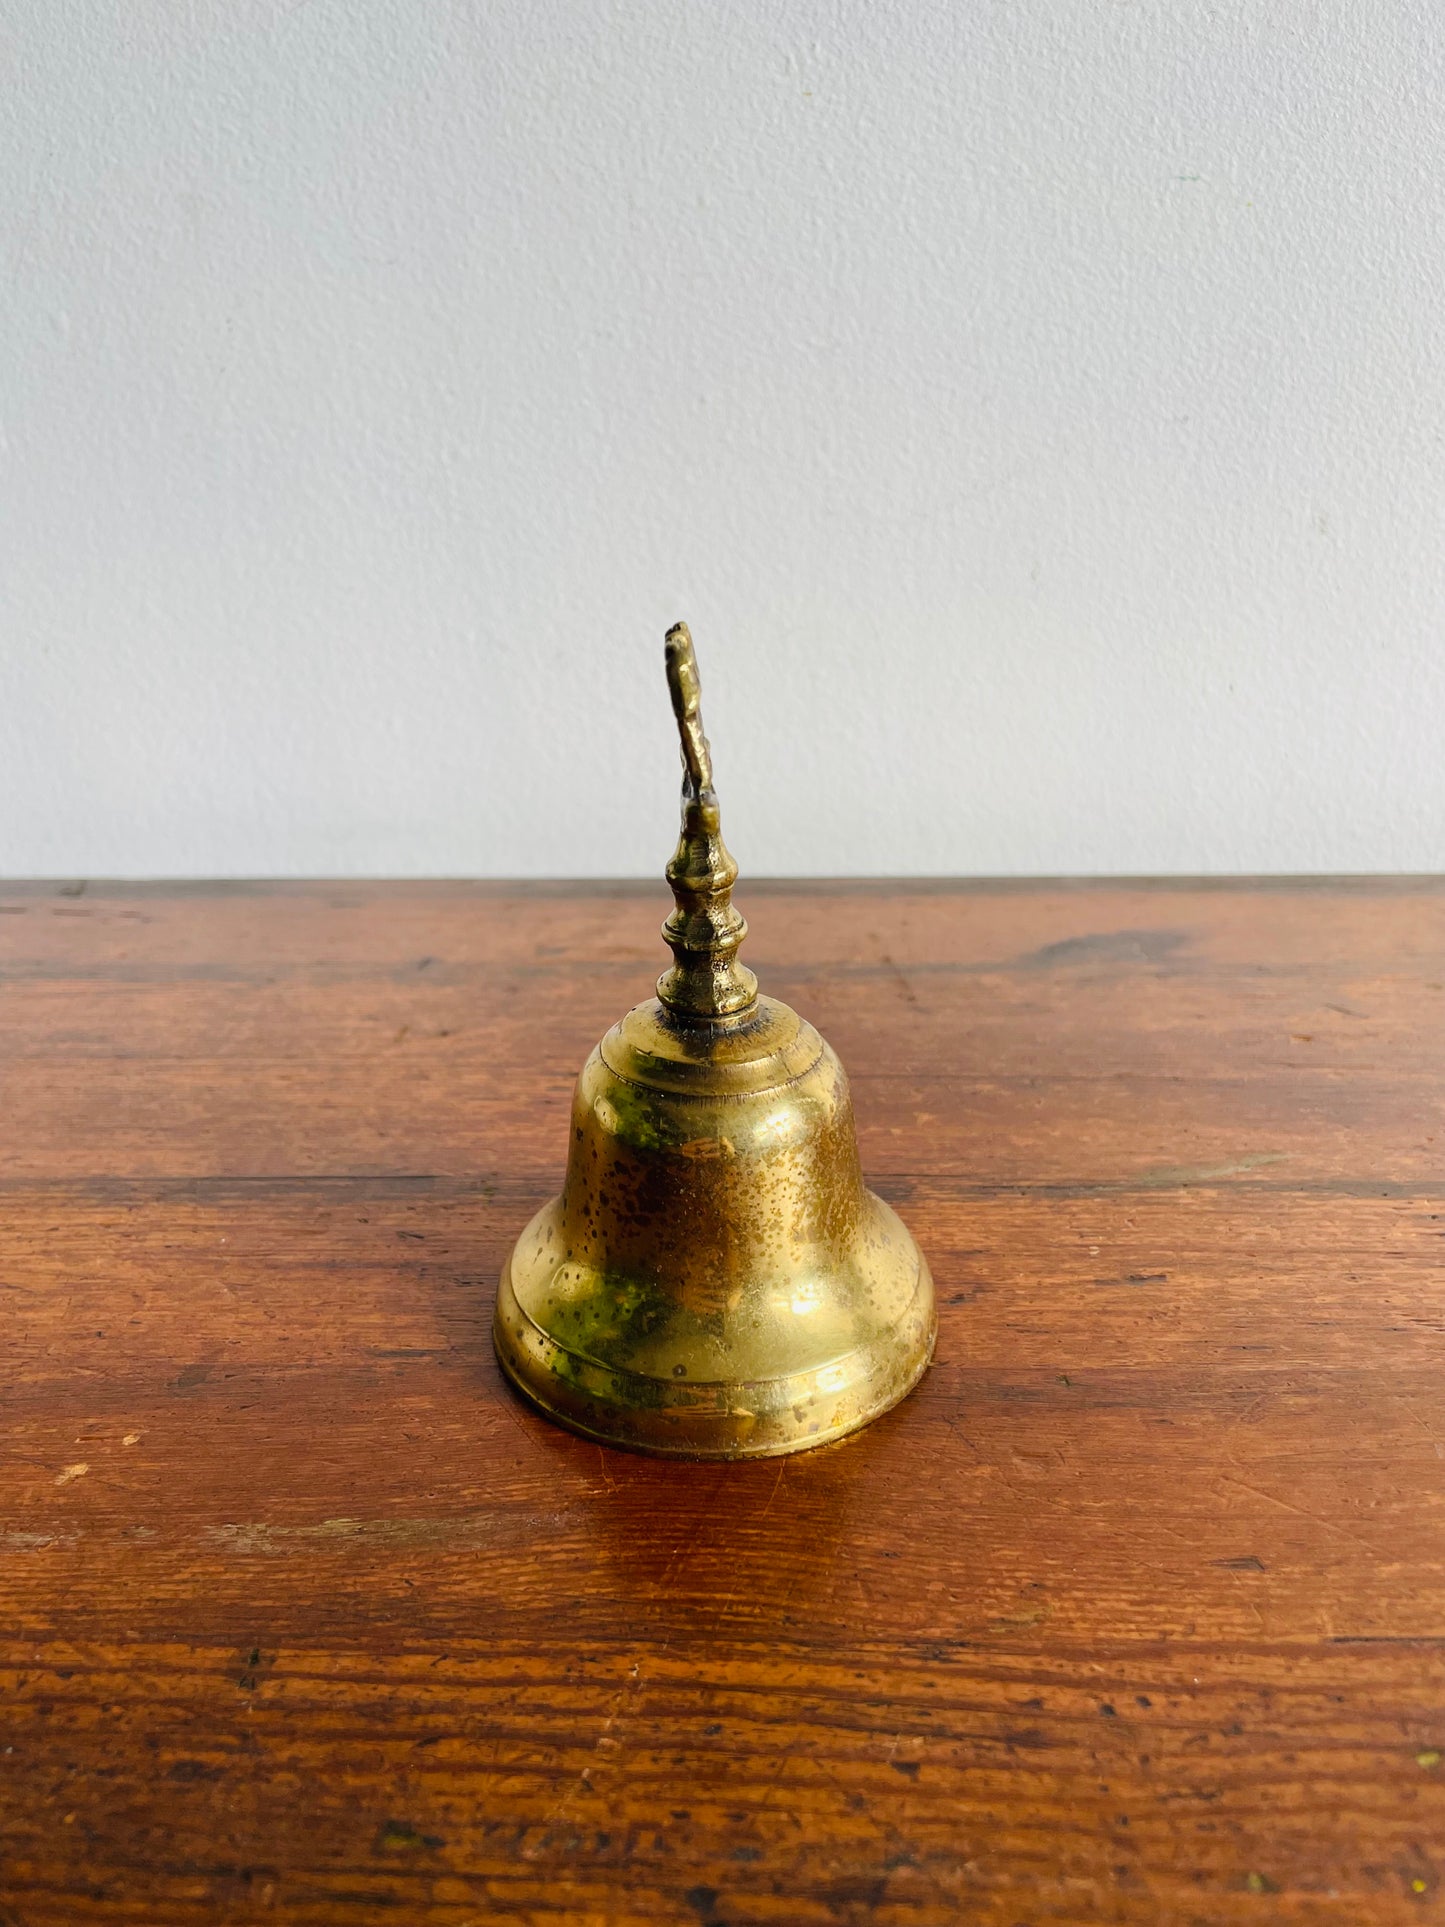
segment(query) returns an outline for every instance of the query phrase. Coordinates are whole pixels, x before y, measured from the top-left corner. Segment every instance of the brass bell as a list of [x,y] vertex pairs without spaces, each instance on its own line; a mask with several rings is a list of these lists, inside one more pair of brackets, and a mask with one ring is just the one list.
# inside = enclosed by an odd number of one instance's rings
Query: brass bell
[[662,929],[675,961],[657,983],[658,997],[634,1008],[593,1049],[576,1086],[565,1188],[524,1229],[500,1278],[493,1340],[506,1375],[546,1414],[586,1436],[644,1451],[694,1458],[732,1459],[788,1453],[831,1441],[866,1424],[908,1394],[930,1361],[937,1327],[931,1274],[912,1237],[888,1206],[863,1187],[847,1080],[836,1055],[790,1007],[758,993],[755,976],[736,957],[748,926],[730,898],[738,870],[722,839],[691,636],[681,623],[666,636],[666,669],[684,760],[681,837],[666,873],[677,904]]

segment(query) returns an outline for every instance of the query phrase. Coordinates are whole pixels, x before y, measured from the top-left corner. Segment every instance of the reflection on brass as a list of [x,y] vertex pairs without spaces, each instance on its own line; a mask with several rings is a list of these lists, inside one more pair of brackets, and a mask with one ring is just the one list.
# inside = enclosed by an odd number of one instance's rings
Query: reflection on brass
[[493,1334],[507,1376],[545,1412],[576,1431],[614,1444],[684,1457],[729,1459],[790,1453],[835,1439],[869,1422],[908,1393],[931,1359],[936,1323],[931,1274],[907,1229],[862,1183],[847,1081],[837,1057],[813,1028],[786,1005],[759,994],[755,977],[736,957],[748,926],[730,900],[738,869],[723,843],[691,635],[680,623],[666,637],[666,667],[684,763],[680,841],[666,872],[676,903],[662,930],[675,961],[657,982],[658,997],[632,1009],[592,1051],[576,1086],[565,1188],[523,1231],[501,1277]]

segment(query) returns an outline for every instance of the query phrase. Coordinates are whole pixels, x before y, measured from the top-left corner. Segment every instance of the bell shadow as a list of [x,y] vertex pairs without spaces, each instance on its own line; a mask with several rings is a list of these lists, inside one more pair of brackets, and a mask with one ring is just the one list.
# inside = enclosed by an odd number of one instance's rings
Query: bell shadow
[[917,1478],[916,1408],[910,1399],[847,1439],[774,1458],[726,1462],[662,1458],[583,1439],[546,1419],[508,1384],[506,1391],[539,1451],[551,1461],[551,1478],[570,1494],[571,1520],[581,1527],[592,1561],[585,1619],[617,1636],[657,1641],[812,1642],[822,1635],[878,1636],[890,1630],[863,1564],[869,1552],[876,1561],[878,1534],[896,1529],[902,1482]]

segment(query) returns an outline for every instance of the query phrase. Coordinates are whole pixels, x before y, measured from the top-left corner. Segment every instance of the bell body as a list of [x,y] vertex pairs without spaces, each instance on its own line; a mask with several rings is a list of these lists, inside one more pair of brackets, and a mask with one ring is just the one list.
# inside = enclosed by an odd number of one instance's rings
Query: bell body
[[838,1059],[812,1026],[778,1001],[760,997],[742,1019],[716,1025],[687,1022],[655,999],[631,1011],[596,1047],[577,1081],[565,1189],[523,1231],[501,1279],[494,1330],[498,1354],[511,1380],[550,1415],[586,1435],[647,1451],[697,1458],[762,1457],[822,1444],[866,1423],[907,1394],[930,1361],[936,1314],[929,1270],[912,1238],[888,1206],[863,1186],[846,1078]]

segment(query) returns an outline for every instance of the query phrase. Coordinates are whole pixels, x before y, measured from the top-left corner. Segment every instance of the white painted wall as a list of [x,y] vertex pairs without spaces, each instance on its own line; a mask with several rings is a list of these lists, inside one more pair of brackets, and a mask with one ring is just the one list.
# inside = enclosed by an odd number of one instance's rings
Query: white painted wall
[[663,628],[686,614],[697,638],[730,843],[752,872],[1262,871],[1445,868],[1445,14],[1436,0],[96,0],[92,0],[2,0],[0,424],[5,462],[0,623],[0,871],[14,874],[655,872],[672,845],[676,764],[660,664]]

